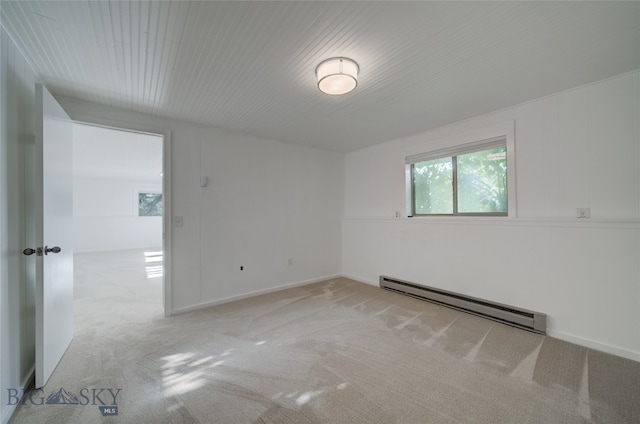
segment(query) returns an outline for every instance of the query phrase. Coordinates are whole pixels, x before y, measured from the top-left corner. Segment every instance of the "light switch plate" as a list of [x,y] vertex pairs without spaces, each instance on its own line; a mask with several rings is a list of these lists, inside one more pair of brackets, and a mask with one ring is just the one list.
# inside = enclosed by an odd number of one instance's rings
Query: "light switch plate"
[[178,228],[183,227],[184,223],[183,220],[183,216],[175,216],[174,219],[174,227]]

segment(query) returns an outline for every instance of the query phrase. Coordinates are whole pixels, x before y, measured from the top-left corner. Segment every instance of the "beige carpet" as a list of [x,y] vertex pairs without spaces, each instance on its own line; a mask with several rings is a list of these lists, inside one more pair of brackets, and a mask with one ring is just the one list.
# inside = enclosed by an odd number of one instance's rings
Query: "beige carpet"
[[[166,319],[162,317],[160,278],[150,278],[142,251],[76,255],[76,337],[45,389],[19,408],[10,423],[368,423],[617,423],[640,423],[640,363],[616,357],[510,327],[345,279],[339,279],[286,290]],[[78,399],[78,404],[37,405],[39,399],[62,393],[68,402]],[[98,409],[117,405],[117,416],[102,416],[116,411]]]

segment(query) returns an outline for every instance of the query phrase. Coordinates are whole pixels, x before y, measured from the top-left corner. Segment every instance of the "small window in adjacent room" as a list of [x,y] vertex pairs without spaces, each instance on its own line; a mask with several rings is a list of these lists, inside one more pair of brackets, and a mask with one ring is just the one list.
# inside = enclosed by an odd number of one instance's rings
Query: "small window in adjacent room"
[[138,192],[138,216],[162,216],[163,210],[162,197],[162,193],[152,192]]
[[406,157],[407,187],[408,200],[407,205],[409,214],[413,216],[440,215],[503,216],[508,216],[507,167],[507,150],[506,137],[499,138],[473,143],[456,148],[414,155]]

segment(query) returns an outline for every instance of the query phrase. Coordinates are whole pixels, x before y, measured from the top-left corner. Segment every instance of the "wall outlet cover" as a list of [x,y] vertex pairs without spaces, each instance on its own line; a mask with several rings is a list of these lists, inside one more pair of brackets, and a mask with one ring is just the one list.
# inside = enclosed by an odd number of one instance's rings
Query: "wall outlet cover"
[[590,218],[590,208],[577,208],[576,212],[576,216],[577,218],[582,219]]

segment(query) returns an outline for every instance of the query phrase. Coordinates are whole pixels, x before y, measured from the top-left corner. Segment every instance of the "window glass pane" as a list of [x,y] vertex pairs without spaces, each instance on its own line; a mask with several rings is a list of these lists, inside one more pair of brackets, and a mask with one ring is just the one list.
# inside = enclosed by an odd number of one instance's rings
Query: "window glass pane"
[[162,216],[162,193],[139,193],[138,197],[139,216]]
[[458,213],[507,213],[507,177],[506,146],[457,156]]
[[453,172],[452,161],[451,157],[436,159],[413,164],[413,174],[415,209],[414,214],[453,214],[453,191],[452,178]]

